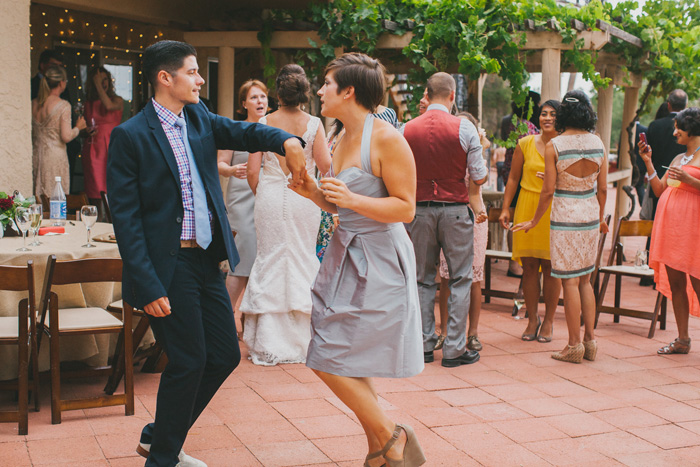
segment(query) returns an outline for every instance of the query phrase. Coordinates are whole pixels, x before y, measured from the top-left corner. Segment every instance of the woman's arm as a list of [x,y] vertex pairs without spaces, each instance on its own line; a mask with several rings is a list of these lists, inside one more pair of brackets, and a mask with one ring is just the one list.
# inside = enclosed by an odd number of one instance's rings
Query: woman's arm
[[218,171],[221,176],[226,177],[235,177],[241,179],[247,179],[247,163],[233,165],[229,164],[232,160],[233,154],[233,150],[218,150],[217,155]]
[[[86,123],[84,117],[81,116],[77,119],[75,127],[71,128],[71,105],[66,105],[64,110],[61,115],[59,124],[60,126],[60,136],[62,141],[67,144],[78,136],[81,130],[86,129]],[[60,103],[55,105],[62,105]]]
[[608,163],[608,158],[607,153],[604,153],[603,159],[597,179],[597,191],[596,195],[599,207],[600,232],[604,233],[608,233],[608,227],[604,220],[605,216],[605,208],[607,197],[607,185]]
[[322,191],[318,186],[315,179],[310,174],[306,173],[302,184],[294,186],[290,185],[291,189],[300,195],[309,199],[319,206],[323,210],[333,214],[334,227],[337,227],[337,217],[334,215],[337,214],[337,206],[334,204],[327,201]]
[[653,191],[656,197],[660,197],[663,192],[667,187],[666,181],[668,177],[668,171],[661,180],[660,180],[651,160],[652,156],[652,148],[650,146],[640,139],[638,144],[640,156],[643,160],[647,169],[647,177],[649,182],[649,186]]
[[407,223],[413,220],[415,213],[416,171],[414,158],[406,140],[387,123],[378,121],[374,125],[375,130],[372,137],[371,151],[378,155],[379,169],[380,175],[387,189],[389,196],[384,198],[374,198],[357,194],[350,191],[343,182],[335,178],[325,178],[321,180],[323,192],[326,200],[340,207],[352,209],[362,215],[377,221],[387,223],[402,222]]
[[261,167],[262,161],[262,152],[257,152],[249,154],[247,165],[247,179],[250,187],[255,195],[259,181],[259,175]]
[[485,208],[482,196],[482,191],[481,186],[473,183],[469,183],[469,203],[475,215],[475,223],[480,223],[486,221],[488,218]]
[[94,75],[93,80],[99,97],[107,111],[123,110],[123,99],[120,97],[115,95],[113,98],[110,98],[106,91],[103,89],[102,85],[103,73],[99,72]]
[[501,214],[499,218],[499,222],[504,229],[509,229],[510,215],[510,206],[514,197],[521,179],[524,162],[524,155],[519,143],[516,146],[512,159],[511,168],[505,190]]
[[325,130],[322,124],[319,124],[319,127],[317,131],[313,145],[312,154],[317,167],[323,176],[329,172],[331,164],[331,159],[330,154],[326,140]]
[[665,177],[671,178],[687,184],[699,190],[700,190],[700,180],[692,176],[681,167],[680,165],[676,164],[675,158],[671,166],[667,171]]
[[535,227],[546,212],[550,205],[553,197],[557,177],[556,168],[556,162],[557,158],[555,149],[551,141],[547,143],[545,150],[545,170],[542,190],[540,194],[539,202],[534,216],[532,220],[518,224],[511,230],[515,231],[523,230],[526,232]]

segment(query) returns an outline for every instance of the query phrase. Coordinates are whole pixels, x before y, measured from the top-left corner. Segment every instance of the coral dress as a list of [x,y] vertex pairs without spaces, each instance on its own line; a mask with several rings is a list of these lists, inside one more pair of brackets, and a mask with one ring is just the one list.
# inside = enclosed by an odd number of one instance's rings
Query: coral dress
[[[538,205],[543,184],[543,179],[539,178],[536,174],[545,170],[544,156],[537,150],[535,142],[535,135],[529,135],[519,140],[519,144],[523,152],[524,162],[520,184],[521,188],[514,214],[513,224],[525,222],[533,218]],[[513,232],[513,259],[522,264],[521,257],[529,257],[550,260],[550,224],[551,204],[536,227],[527,232],[521,231]]]
[[[658,202],[651,240],[649,265],[654,269],[657,290],[670,299],[671,292],[665,265],[696,278],[700,278],[700,249],[698,249],[698,238],[700,234],[700,191],[685,183],[681,183],[680,187],[668,187],[662,194]],[[695,316],[700,316],[700,304],[688,278],[687,283],[687,291],[690,304],[690,313]],[[700,179],[700,167],[686,165],[682,167],[692,176]]]
[[112,130],[121,123],[122,115],[122,110],[108,111],[100,100],[86,101],[84,105],[84,117],[89,127],[93,120],[97,131],[94,135],[85,139],[82,155],[82,162],[84,173],[85,192],[89,198],[98,199],[101,191],[106,191],[106,177],[108,148]]

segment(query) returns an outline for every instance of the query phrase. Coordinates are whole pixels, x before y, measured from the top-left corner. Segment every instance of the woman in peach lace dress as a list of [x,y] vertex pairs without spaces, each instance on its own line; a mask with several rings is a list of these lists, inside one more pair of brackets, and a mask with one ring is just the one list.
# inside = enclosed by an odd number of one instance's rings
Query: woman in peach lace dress
[[700,108],[688,108],[676,115],[674,135],[678,143],[686,146],[687,150],[675,158],[663,178],[659,179],[652,163],[652,148],[641,140],[639,144],[640,154],[645,163],[650,186],[659,199],[651,239],[649,264],[654,269],[657,288],[664,295],[671,298],[678,329],[678,337],[674,341],[658,350],[658,354],[687,354],[691,346],[688,327],[689,313],[700,316],[700,308],[697,303],[700,298],[700,252],[697,247],[697,239],[700,232]]

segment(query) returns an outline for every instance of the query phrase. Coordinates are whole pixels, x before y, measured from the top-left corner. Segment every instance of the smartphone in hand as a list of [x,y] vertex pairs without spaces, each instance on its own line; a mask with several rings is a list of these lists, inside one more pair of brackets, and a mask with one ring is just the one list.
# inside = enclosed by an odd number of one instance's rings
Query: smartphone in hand
[[640,142],[641,140],[645,145],[648,144],[647,141],[646,134],[643,132],[642,131],[639,135]]

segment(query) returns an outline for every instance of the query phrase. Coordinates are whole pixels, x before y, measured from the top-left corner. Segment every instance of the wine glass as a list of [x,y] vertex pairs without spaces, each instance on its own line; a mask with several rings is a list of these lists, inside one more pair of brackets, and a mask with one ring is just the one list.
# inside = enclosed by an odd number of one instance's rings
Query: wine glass
[[15,211],[15,223],[17,227],[22,234],[23,238],[23,247],[16,250],[17,251],[32,251],[26,245],[26,237],[27,231],[31,224],[31,216],[29,208],[21,207],[17,207]]
[[31,227],[33,235],[33,241],[28,245],[33,246],[39,246],[43,243],[37,240],[38,232],[41,226],[43,215],[43,209],[41,204],[32,204],[29,208],[30,213],[31,217]]
[[93,205],[85,205],[81,207],[80,213],[81,219],[85,226],[87,230],[87,244],[81,246],[87,248],[92,248],[97,247],[91,243],[91,228],[96,222],[98,214],[97,207]]
[[518,314],[520,310],[525,304],[524,294],[523,290],[520,286],[514,297],[514,304],[512,312],[512,316],[517,319],[521,319]]

